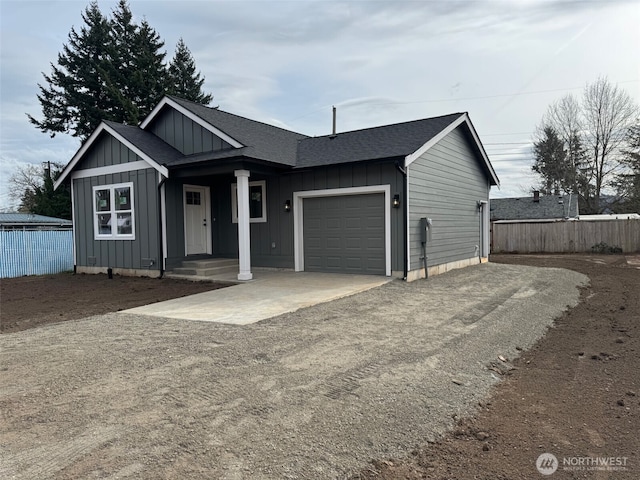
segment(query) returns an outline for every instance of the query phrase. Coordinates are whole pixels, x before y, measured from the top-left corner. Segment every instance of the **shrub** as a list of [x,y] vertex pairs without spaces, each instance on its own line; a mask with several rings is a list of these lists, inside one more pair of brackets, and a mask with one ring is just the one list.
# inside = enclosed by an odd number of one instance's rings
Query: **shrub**
[[596,244],[591,247],[592,252],[602,254],[622,254],[622,248],[618,246],[611,246],[604,242],[601,242]]

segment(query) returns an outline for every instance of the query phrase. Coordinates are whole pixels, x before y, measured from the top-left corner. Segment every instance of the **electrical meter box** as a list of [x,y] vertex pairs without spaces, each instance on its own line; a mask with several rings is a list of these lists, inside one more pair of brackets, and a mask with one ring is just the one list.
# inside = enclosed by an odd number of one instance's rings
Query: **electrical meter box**
[[424,217],[420,219],[420,227],[421,243],[426,243],[431,241],[432,226],[432,222],[431,218]]

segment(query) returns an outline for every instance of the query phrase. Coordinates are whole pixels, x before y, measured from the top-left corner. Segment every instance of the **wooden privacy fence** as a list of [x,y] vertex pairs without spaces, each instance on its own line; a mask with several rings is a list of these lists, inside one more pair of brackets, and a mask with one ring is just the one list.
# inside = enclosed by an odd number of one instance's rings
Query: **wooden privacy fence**
[[18,229],[0,231],[0,278],[8,278],[29,275],[55,274],[64,271],[73,270],[73,234],[71,230],[27,230]]
[[492,237],[491,241],[493,253],[506,253],[510,252],[525,253],[568,253],[591,252],[594,245],[605,244],[611,247],[620,247],[624,253],[635,252],[640,252],[640,219],[622,220],[584,221],[577,220],[548,222],[492,223]]

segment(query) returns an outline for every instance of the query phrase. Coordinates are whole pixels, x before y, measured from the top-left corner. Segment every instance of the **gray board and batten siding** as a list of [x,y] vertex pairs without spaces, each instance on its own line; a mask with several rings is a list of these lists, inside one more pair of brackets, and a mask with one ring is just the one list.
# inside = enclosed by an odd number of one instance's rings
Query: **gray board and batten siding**
[[[274,268],[294,268],[294,212],[285,212],[284,205],[287,200],[292,201],[294,192],[357,187],[373,185],[390,185],[391,195],[403,195],[403,177],[392,162],[371,161],[284,172],[280,171],[273,175],[256,174],[249,177],[250,182],[265,180],[266,184],[267,222],[250,224],[252,266]],[[174,266],[185,256],[184,237],[183,184],[209,186],[211,191],[212,255],[219,257],[238,258],[238,225],[232,222],[231,207],[231,185],[237,181],[231,172],[223,175],[197,176],[189,178],[169,178],[165,184],[166,189],[168,258],[167,268]],[[391,254],[392,270],[401,272],[403,268],[403,209],[391,209]],[[384,222],[384,209],[379,213]]]
[[185,155],[190,155],[233,148],[232,146],[208,130],[181,113],[171,108],[165,108],[159,116],[148,126],[147,130],[154,134],[180,152]]
[[433,266],[472,258],[478,254],[475,246],[480,246],[480,214],[476,203],[481,200],[488,201],[490,188],[489,181],[477,155],[470,147],[470,139],[463,126],[459,126],[438,142],[408,167],[408,174],[410,242],[410,270],[423,269],[420,224],[420,217],[431,218],[433,222],[431,238],[427,245],[428,265]]
[[[158,174],[153,168],[73,179],[73,199],[75,218],[79,225],[87,225],[91,228],[75,229],[76,265],[89,267],[100,266],[128,269],[147,269],[156,270],[160,269],[162,256],[160,244]],[[135,240],[95,240],[93,225],[94,206],[93,187],[132,182],[135,213]],[[78,172],[90,168],[96,168],[142,161],[140,157],[112,136],[106,134],[101,136],[85,155],[82,162],[75,168]]]

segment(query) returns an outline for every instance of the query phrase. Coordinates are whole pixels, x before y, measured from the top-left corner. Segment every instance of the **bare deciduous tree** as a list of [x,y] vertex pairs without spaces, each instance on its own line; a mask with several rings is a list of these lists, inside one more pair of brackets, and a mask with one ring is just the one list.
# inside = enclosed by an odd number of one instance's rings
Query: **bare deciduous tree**
[[563,178],[553,179],[553,183],[560,185],[565,192],[578,194],[583,204],[585,213],[599,212],[602,208],[600,198],[604,188],[613,186],[624,167],[623,158],[621,151],[629,131],[629,127],[638,119],[639,111],[632,99],[625,91],[612,84],[605,78],[600,78],[595,82],[586,86],[581,101],[571,95],[567,95],[548,107],[534,137],[534,145],[539,146],[545,137],[540,134],[550,127],[562,140],[566,154],[564,168],[556,170],[563,173]]
[[629,128],[634,122],[638,115],[638,108],[628,93],[614,85],[610,84],[606,78],[599,78],[595,83],[585,86],[583,102],[583,111],[585,134],[585,143],[589,150],[587,158],[590,163],[594,182],[594,198],[598,206],[602,188],[610,182],[611,178],[621,167],[621,156],[620,147],[624,144]]
[[35,192],[42,187],[43,179],[43,165],[25,164],[16,169],[9,179],[8,185],[8,190],[11,197],[15,200],[19,200],[20,204],[17,211],[24,212],[29,212],[31,209]]

